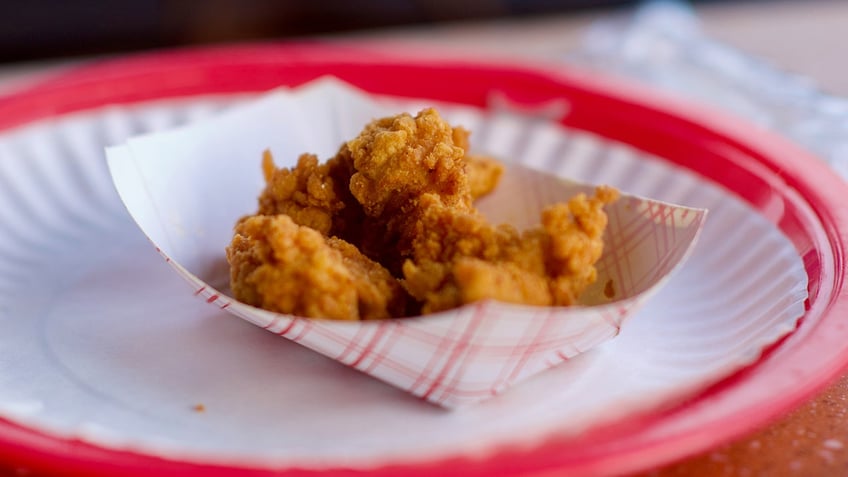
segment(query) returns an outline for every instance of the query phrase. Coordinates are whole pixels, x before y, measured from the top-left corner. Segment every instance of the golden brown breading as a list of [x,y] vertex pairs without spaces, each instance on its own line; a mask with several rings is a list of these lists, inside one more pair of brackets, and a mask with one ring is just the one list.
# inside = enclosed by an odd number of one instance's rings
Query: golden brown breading
[[390,274],[387,269],[367,257],[351,244],[334,236],[327,240],[327,245],[341,253],[342,263],[352,272],[359,301],[359,315],[361,319],[377,319],[406,316],[409,296],[403,288],[399,281]]
[[544,306],[551,303],[547,277],[543,274],[537,274],[523,268],[512,262],[492,262],[470,257],[458,257],[453,264],[452,277],[455,285],[460,293],[460,304],[472,303],[484,299],[493,299],[505,302]]
[[452,140],[454,145],[461,148],[466,155],[470,152],[470,143],[469,139],[471,132],[461,126],[457,126],[452,128]]
[[459,212],[441,203],[436,195],[424,195],[419,202],[423,211],[416,226],[412,257],[403,264],[404,285],[412,296],[423,303],[423,313],[448,309],[485,298],[508,302],[538,305],[574,305],[581,292],[596,279],[595,262],[599,259],[603,249],[602,234],[608,220],[602,206],[617,199],[617,192],[610,188],[600,187],[591,199],[580,193],[565,204],[556,204],[545,209],[542,214],[542,226],[520,233],[508,225],[492,226],[477,212]]
[[[425,193],[419,200],[420,213],[412,231],[414,237],[412,255],[416,260],[438,261],[442,262],[451,261],[458,256],[474,256],[486,260],[495,260],[512,251],[508,247],[517,247],[520,242],[520,234],[513,226],[506,224],[494,226],[487,221],[485,217],[476,210],[459,211],[443,203],[438,195]],[[543,265],[539,263],[540,270]]]
[[328,163],[319,165],[318,158],[311,154],[302,154],[299,158],[296,167],[291,169],[276,169],[271,152],[266,150],[263,155],[263,170],[267,186],[259,197],[259,215],[287,214],[297,224],[306,226],[328,235],[332,226],[332,218],[339,211],[346,205],[339,196],[336,185],[330,176]]
[[470,144],[469,140],[470,132],[460,126],[453,128],[452,135],[452,139],[455,146],[462,148],[465,153],[466,169],[472,199],[477,199],[493,191],[497,185],[504,170],[503,165],[498,161],[492,158],[485,156],[470,154]]
[[276,168],[270,151],[265,150],[262,164],[266,185],[259,198],[258,214],[263,215],[287,214],[296,224],[310,227],[325,235],[342,235],[360,221],[363,216],[362,209],[349,192],[348,185],[353,171],[350,156],[341,152],[325,163],[319,164],[317,157],[311,154],[304,154],[299,157],[297,164],[294,168]]
[[544,250],[540,241],[542,235],[521,234],[511,225],[492,225],[477,211],[461,212],[444,205],[436,195],[424,195],[420,201],[422,212],[416,225],[412,256],[403,265],[404,285],[414,298],[423,303],[422,312],[427,313],[444,310],[484,298],[519,303],[549,305],[551,300],[546,279]]
[[504,171],[504,166],[498,161],[490,157],[474,155],[466,155],[466,167],[470,192],[471,196],[475,200],[492,192],[497,186]]
[[598,186],[593,197],[580,194],[572,198],[565,204],[556,204],[545,209],[542,213],[542,231],[548,242],[546,266],[548,275],[551,277],[550,284],[554,305],[566,306],[576,304],[582,291],[597,279],[597,271],[594,265],[601,257],[604,245],[603,235],[608,219],[603,209],[604,205],[611,203],[618,199],[619,194],[616,189],[606,186]]
[[366,126],[358,136],[345,144],[352,157],[355,171],[350,180],[350,191],[363,208],[368,217],[357,245],[365,254],[384,265],[396,276],[400,275],[403,262],[411,254],[412,231],[419,212],[418,199],[425,194],[436,194],[444,203],[457,210],[473,210],[466,164],[465,149],[453,143],[455,137],[466,139],[467,133],[459,132],[442,119],[434,109],[424,109],[415,116],[404,114],[375,120]]
[[419,196],[426,193],[437,193],[447,205],[460,209],[471,209],[471,200],[464,160],[465,150],[453,144],[454,131],[433,108],[423,110],[415,117],[405,114],[379,119],[367,125],[361,134],[346,144],[352,156],[355,171],[350,181],[350,190],[368,216],[388,218],[390,214],[400,213],[414,206]]
[[365,319],[380,319],[404,315],[406,294],[394,278],[383,268],[360,254],[355,247],[338,240],[328,239],[309,227],[296,225],[287,215],[257,215],[240,220],[231,244],[227,249],[227,257],[231,267],[231,282],[234,295],[240,301],[272,311],[307,317],[348,320]]
[[615,200],[618,192],[610,188],[598,187],[593,197],[578,195],[565,204],[552,205],[541,213],[541,226],[522,232],[509,225],[492,225],[472,206],[472,200],[493,191],[504,168],[491,158],[469,155],[468,131],[450,126],[432,109],[425,109],[414,117],[408,114],[374,120],[324,165],[312,154],[301,155],[295,168],[275,168],[269,152],[262,159],[267,186],[260,196],[259,215],[240,220],[227,254],[231,265],[231,284],[237,299],[266,309],[303,316],[342,319],[370,319],[405,316],[419,307],[425,313],[443,310],[484,299],[535,305],[575,305],[581,292],[597,278],[594,265],[603,251],[602,236],[607,220],[602,206]]
[[504,302],[544,306],[551,304],[551,295],[547,278],[542,274],[535,274],[509,262],[491,262],[478,258],[461,256],[452,261],[447,262],[425,261],[418,263],[409,260],[404,264],[403,271],[406,278],[403,283],[411,295],[422,304],[421,313],[426,314],[445,310],[484,299],[492,299]]
[[[435,110],[423,110],[414,118],[408,114],[377,120],[368,125],[355,139],[343,145],[335,156],[322,165],[313,154],[303,154],[294,168],[276,168],[269,150],[262,156],[266,186],[259,198],[259,215],[288,214],[296,224],[308,226],[328,236],[335,236],[354,244],[367,256],[383,263],[398,277],[403,261],[409,253],[410,238],[403,232],[410,227],[406,222],[414,212],[416,197],[425,192],[436,192],[446,201],[468,208],[471,200],[489,193],[496,187],[503,170],[501,163],[487,157],[465,155],[468,145],[468,132],[460,127],[453,128],[441,119]],[[356,155],[363,170],[356,169]],[[393,212],[380,213],[387,205]],[[357,200],[351,191],[356,192],[364,202]],[[383,198],[387,203],[374,203]],[[380,179],[371,182],[368,177]]]

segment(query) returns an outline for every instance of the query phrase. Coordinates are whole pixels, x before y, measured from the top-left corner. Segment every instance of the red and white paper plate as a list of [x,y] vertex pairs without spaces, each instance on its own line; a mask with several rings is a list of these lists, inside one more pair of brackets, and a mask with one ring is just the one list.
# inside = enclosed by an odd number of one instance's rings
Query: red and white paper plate
[[[583,72],[534,66],[415,60],[336,46],[269,45],[166,53],[93,65],[0,102],[0,217],[0,460],[37,471],[82,475],[398,475],[527,475],[569,471],[569,475],[619,473],[645,468],[718,444],[760,426],[820,390],[848,364],[848,329],[839,321],[848,306],[843,288],[843,261],[848,215],[841,199],[847,188],[821,162],[775,137],[724,116]],[[167,129],[209,116],[275,87],[296,86],[330,74],[370,93],[418,102],[448,103],[467,113],[459,119],[487,144],[486,149],[519,153],[529,166],[593,183],[607,182],[631,193],[710,210],[710,217],[689,260],[613,340],[528,380],[492,400],[448,412],[239,320],[191,296],[131,221],[112,185],[102,149],[140,133]]]

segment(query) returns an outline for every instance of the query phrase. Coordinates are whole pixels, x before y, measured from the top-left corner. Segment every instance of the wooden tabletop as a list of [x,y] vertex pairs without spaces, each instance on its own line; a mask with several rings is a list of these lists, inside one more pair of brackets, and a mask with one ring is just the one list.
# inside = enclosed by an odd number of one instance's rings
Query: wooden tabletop
[[[845,29],[848,25],[848,0],[814,0],[802,2],[721,2],[698,7],[698,13],[705,30],[716,39],[768,60],[786,70],[812,77],[825,91],[848,96],[848,64],[845,60]],[[764,429],[726,445],[638,475],[663,477],[678,476],[799,476],[848,475],[848,374],[803,406]],[[455,51],[512,57],[559,60],[578,47],[589,25],[607,12],[593,12],[576,15],[550,16],[543,19],[507,20],[411,28],[345,35],[344,40],[411,42]],[[8,91],[67,66],[66,61],[21,65],[10,65],[0,68],[0,91]]]

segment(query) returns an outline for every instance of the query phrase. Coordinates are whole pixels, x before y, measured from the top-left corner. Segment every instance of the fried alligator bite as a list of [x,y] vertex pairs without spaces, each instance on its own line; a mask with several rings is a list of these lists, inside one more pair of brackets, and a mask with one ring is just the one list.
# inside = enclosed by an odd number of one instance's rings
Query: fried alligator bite
[[227,257],[231,267],[231,284],[234,295],[241,301],[271,311],[307,317],[352,320],[380,319],[403,315],[406,305],[406,294],[398,282],[383,267],[364,256],[354,246],[335,238],[328,238],[312,228],[297,225],[287,214],[265,216],[259,215],[244,218],[236,226],[233,240],[227,250]]
[[597,273],[594,264],[600,258],[603,248],[602,234],[608,220],[602,206],[617,199],[617,191],[607,187],[599,187],[592,198],[579,194],[565,204],[556,204],[543,210],[541,226],[520,232],[510,225],[491,225],[477,211],[459,212],[444,205],[437,196],[429,195],[422,197],[423,212],[416,226],[412,257],[403,265],[404,285],[415,299],[423,303],[422,312],[427,313],[451,308],[483,299],[535,305],[574,305],[582,291],[596,279]]
[[598,187],[593,196],[578,195],[566,203],[551,205],[542,212],[540,226],[521,232],[509,225],[492,225],[474,208],[473,200],[493,191],[505,168],[493,159],[469,154],[468,131],[445,122],[434,109],[426,109],[414,116],[403,114],[374,120],[355,138],[342,145],[337,154],[322,165],[314,155],[302,154],[294,168],[276,168],[269,151],[262,157],[266,186],[259,198],[258,214],[240,220],[227,253],[231,268],[231,285],[237,300],[277,312],[302,316],[352,320],[385,318],[440,311],[484,299],[535,305],[573,305],[583,290],[596,279],[595,263],[603,251],[602,235],[608,221],[602,207],[617,198],[615,189]]

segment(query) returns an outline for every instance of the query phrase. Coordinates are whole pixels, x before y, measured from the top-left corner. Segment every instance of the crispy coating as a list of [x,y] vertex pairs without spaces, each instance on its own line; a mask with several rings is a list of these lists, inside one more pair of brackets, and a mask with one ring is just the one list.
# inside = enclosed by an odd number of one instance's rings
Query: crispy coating
[[[437,111],[431,108],[422,110],[415,116],[404,114],[375,120],[364,128],[358,136],[346,144],[356,171],[350,179],[350,191],[368,216],[359,243],[360,248],[365,254],[386,266],[394,275],[400,276],[403,263],[411,254],[414,226],[422,210],[418,203],[422,195],[435,194],[448,206],[459,211],[473,211],[466,153],[468,133],[460,128],[453,128],[441,118]],[[489,178],[479,181],[493,188],[492,179],[498,180],[493,173]]]
[[276,169],[270,151],[266,150],[263,155],[263,170],[267,185],[259,199],[259,215],[287,214],[297,224],[306,226],[328,235],[332,226],[332,219],[334,214],[345,207],[328,172],[329,164],[319,165],[317,156],[310,154],[304,154],[299,157],[296,168],[290,169]]
[[301,154],[295,168],[276,168],[270,151],[266,150],[263,154],[262,166],[266,185],[259,198],[258,215],[286,214],[297,224],[310,227],[325,235],[340,235],[354,228],[354,224],[360,223],[363,215],[361,207],[352,197],[348,188],[348,183],[353,172],[350,157],[342,152],[323,164],[319,164],[317,156],[310,154]]
[[607,225],[608,219],[602,207],[618,199],[619,194],[616,189],[606,186],[596,187],[594,196],[590,197],[580,194],[572,198],[566,204],[556,204],[543,210],[541,219],[542,227],[538,233],[542,233],[548,243],[546,261],[546,268],[550,281],[553,304],[566,306],[576,304],[582,291],[597,279],[597,271],[594,265],[600,258],[603,252],[603,233]]
[[232,242],[227,249],[227,257],[231,267],[231,283],[234,295],[240,301],[272,311],[307,317],[347,320],[388,318],[405,314],[406,294],[395,279],[382,267],[362,255],[354,246],[337,239],[328,239],[315,230],[305,226],[298,226],[288,215],[258,215],[243,219],[237,224]]
[[510,262],[489,262],[480,258],[459,256],[453,261],[446,262],[424,261],[417,263],[410,260],[404,264],[403,271],[406,277],[404,285],[412,296],[422,304],[420,313],[425,314],[445,310],[484,299],[492,299],[505,302],[544,306],[552,304],[547,280],[544,275],[531,273]]
[[617,191],[600,186],[593,197],[578,195],[565,204],[556,204],[543,210],[541,226],[520,233],[509,225],[492,226],[477,212],[459,212],[441,203],[437,196],[425,195],[420,202],[424,210],[417,225],[412,257],[403,264],[404,285],[413,297],[423,303],[422,312],[427,313],[451,308],[485,298],[508,302],[541,305],[574,305],[583,290],[596,279],[597,272],[594,266],[603,251],[602,235],[608,221],[602,206],[617,199]]
[[504,171],[504,166],[498,161],[490,157],[475,155],[468,155],[466,158],[466,166],[470,192],[473,199],[477,199],[491,193],[497,186]]
[[410,227],[405,220],[414,212],[415,198],[425,192],[436,192],[445,200],[469,210],[471,201],[489,193],[496,187],[504,167],[493,158],[467,154],[469,132],[461,127],[452,128],[431,108],[413,117],[407,114],[377,120],[368,125],[357,138],[342,145],[336,155],[321,165],[313,154],[302,154],[294,168],[276,168],[269,150],[263,154],[263,169],[266,185],[259,198],[259,215],[287,214],[297,223],[314,229],[325,235],[338,237],[355,245],[367,256],[386,264],[397,276],[408,252],[410,239],[402,232]]
[[351,272],[354,278],[354,284],[359,300],[359,315],[361,319],[380,319],[407,316],[407,308],[414,305],[410,304],[408,294],[403,288],[399,281],[390,274],[387,269],[362,254],[357,247],[341,239],[333,237],[327,239],[328,246],[336,250],[341,254],[342,262]]
[[433,108],[423,110],[415,117],[405,114],[379,119],[367,125],[361,134],[346,144],[352,156],[355,171],[350,181],[350,191],[370,217],[387,218],[391,215],[404,212],[415,206],[419,196],[426,193],[437,193],[448,206],[463,210],[471,210],[471,198],[465,164],[465,150],[453,143],[454,129],[442,119]]
[[241,219],[227,253],[231,266],[231,285],[237,299],[269,310],[303,316],[353,320],[397,317],[439,311],[484,299],[535,305],[573,305],[583,290],[597,278],[594,265],[603,251],[602,235],[608,221],[602,207],[616,199],[617,191],[599,186],[592,197],[578,195],[565,204],[556,204],[542,211],[540,226],[521,232],[509,225],[492,225],[473,207],[473,200],[493,191],[503,172],[503,166],[491,158],[469,154],[468,131],[448,125],[434,109],[425,109],[415,116],[405,114],[374,120],[323,165],[311,154],[302,155],[294,168],[276,168],[269,151],[262,157],[266,186],[260,196],[258,215]]
[[471,195],[472,199],[476,199],[491,193],[497,185],[504,170],[504,166],[498,161],[490,157],[479,155],[474,155],[469,153],[470,145],[469,138],[470,132],[461,127],[453,127],[452,138],[455,146],[462,148],[465,153],[466,171]]

